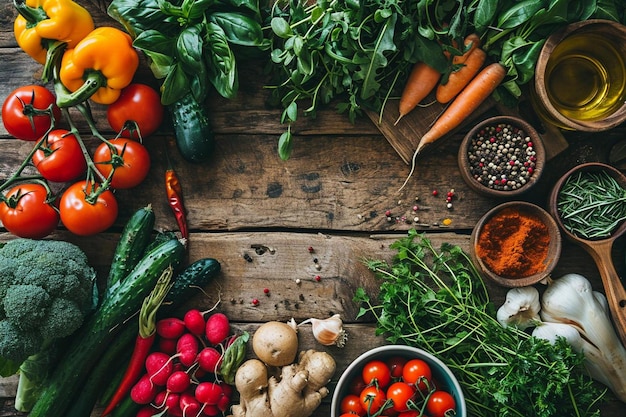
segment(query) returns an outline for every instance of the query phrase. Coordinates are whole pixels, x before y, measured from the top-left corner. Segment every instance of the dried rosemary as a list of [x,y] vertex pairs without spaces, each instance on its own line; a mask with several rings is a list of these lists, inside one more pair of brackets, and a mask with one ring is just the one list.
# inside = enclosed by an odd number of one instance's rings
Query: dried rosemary
[[557,206],[564,228],[578,237],[588,239],[599,239],[608,238],[620,225],[626,218],[626,190],[607,171],[580,171],[567,178],[558,194]]

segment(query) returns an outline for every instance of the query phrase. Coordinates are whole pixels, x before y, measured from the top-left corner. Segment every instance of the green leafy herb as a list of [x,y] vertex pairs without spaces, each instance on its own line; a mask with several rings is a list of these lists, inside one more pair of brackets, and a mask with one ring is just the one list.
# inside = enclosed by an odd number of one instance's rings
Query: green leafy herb
[[407,236],[390,245],[397,252],[391,264],[378,260],[369,260],[365,262],[381,281],[380,291],[375,302],[362,288],[357,290],[355,300],[363,304],[358,316],[373,314],[377,321],[377,334],[384,335],[391,343],[402,343],[422,348],[438,356],[454,373],[463,389],[470,415],[485,417],[496,416],[599,416],[598,403],[604,395],[584,372],[582,355],[578,354],[561,338],[554,346],[513,327],[503,328],[495,317],[495,311],[486,288],[474,266],[460,247],[445,243],[437,251],[426,237],[411,229]]

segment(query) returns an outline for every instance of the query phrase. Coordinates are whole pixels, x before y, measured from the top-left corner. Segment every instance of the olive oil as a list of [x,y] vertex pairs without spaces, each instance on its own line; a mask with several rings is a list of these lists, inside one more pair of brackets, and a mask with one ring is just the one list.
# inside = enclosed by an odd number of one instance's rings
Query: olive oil
[[595,121],[608,117],[623,105],[626,98],[626,71],[625,58],[608,37],[586,32],[572,35],[566,38],[555,48],[546,65],[545,81],[548,98],[559,113],[568,118],[581,121]]

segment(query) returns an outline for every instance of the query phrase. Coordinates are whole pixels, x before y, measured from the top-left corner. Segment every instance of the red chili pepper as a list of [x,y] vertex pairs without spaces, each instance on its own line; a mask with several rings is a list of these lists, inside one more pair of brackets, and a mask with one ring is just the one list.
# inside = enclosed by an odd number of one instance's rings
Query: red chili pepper
[[123,400],[140,378],[144,370],[145,361],[150,352],[156,336],[156,317],[157,311],[168,293],[173,283],[171,279],[173,275],[173,270],[170,265],[163,273],[158,280],[150,294],[145,298],[139,313],[139,329],[134,348],[127,368],[118,387],[102,414],[103,417],[111,413],[118,404]]
[[178,177],[171,165],[167,151],[166,152],[168,167],[165,172],[165,185],[168,202],[177,222],[182,238],[187,239],[189,238],[186,215],[186,211],[184,206],[182,188]]

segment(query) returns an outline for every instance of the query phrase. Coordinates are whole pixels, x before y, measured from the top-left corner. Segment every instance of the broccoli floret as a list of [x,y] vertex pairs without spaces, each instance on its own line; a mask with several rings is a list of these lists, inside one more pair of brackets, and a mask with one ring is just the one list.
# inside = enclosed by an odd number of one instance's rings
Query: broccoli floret
[[[35,385],[41,384],[46,376],[48,369],[43,369],[41,363],[54,363],[44,357],[54,350],[54,343],[74,333],[82,324],[87,314],[93,310],[97,301],[95,270],[89,265],[87,255],[77,246],[68,242],[53,240],[36,240],[19,238],[9,241],[0,248],[0,369],[16,371],[15,367],[2,367],[2,360],[30,370],[29,378],[20,379],[20,384],[27,383],[28,387],[19,387],[18,392],[28,393],[29,398],[19,398],[20,411],[29,411],[36,400],[36,395],[39,391]],[[39,378],[31,372],[34,368],[40,370]]]

